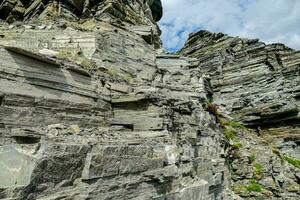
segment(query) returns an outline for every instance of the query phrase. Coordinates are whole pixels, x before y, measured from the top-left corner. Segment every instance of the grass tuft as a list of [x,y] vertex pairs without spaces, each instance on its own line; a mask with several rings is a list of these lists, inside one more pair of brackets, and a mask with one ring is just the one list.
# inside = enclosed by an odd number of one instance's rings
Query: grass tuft
[[107,72],[110,76],[115,77],[117,76],[119,72],[118,71],[115,67],[111,67],[109,68],[108,68]]
[[256,160],[256,157],[253,153],[249,158],[249,162],[252,163]]
[[234,149],[239,149],[243,146],[242,145],[241,143],[235,143],[237,144],[233,144],[231,147]]
[[123,78],[128,84],[133,84],[134,81],[132,76],[130,75],[132,74],[128,74],[128,73],[124,75]]
[[262,188],[263,190],[262,186],[255,181],[252,181],[251,184],[250,183],[247,187],[246,185],[246,190],[249,192],[262,192]]
[[96,62],[92,61],[94,60],[87,59],[83,59],[80,63],[81,66],[88,69],[92,68],[96,68],[97,66]]
[[284,155],[284,160],[285,160],[290,164],[299,169],[300,169],[300,160],[295,159],[291,157],[285,156]]
[[244,125],[238,122],[232,121],[227,121],[229,122],[224,122],[224,126],[226,126],[234,128],[243,129],[247,129]]
[[224,131],[225,137],[229,140],[234,140],[236,138],[237,134],[237,132],[231,129],[226,128]]
[[257,163],[255,163],[253,167],[254,167],[254,172],[257,174],[262,174],[263,170],[263,168],[261,164]]

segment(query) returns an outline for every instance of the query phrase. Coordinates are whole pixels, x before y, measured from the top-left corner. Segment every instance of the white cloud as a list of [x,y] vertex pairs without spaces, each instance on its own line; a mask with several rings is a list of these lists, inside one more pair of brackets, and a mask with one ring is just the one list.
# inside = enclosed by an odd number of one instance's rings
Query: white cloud
[[165,49],[174,50],[182,47],[187,38],[189,33],[202,29],[205,29],[214,32],[223,32],[233,36],[238,36],[252,38],[258,38],[267,43],[283,43],[295,49],[300,49],[300,0],[162,0],[164,11],[163,19],[159,23],[162,30],[162,38]]

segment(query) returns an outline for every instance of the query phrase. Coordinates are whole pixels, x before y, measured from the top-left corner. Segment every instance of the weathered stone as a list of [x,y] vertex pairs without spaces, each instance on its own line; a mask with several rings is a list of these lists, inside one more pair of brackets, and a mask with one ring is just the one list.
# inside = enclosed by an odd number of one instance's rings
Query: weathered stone
[[31,154],[34,152],[23,152],[21,147],[19,147],[11,145],[12,146],[4,146],[0,147],[0,163],[1,168],[0,173],[0,180],[1,178],[0,187],[3,188],[7,188],[25,186],[29,184],[31,179],[32,174],[35,167],[35,159],[33,155]]
[[[0,141],[0,199],[114,199],[239,200],[243,198],[268,199],[296,199],[299,194],[299,170],[296,163],[300,159],[299,148],[299,53],[282,45],[266,45],[256,40],[233,38],[221,33],[217,34],[201,31],[191,35],[184,48],[177,54],[164,54],[160,49],[160,31],[156,23],[162,16],[161,0],[119,1],[115,0],[43,1],[0,0],[0,19],[12,24],[0,24]],[[252,126],[248,128],[231,120],[239,121]]]
[[71,132],[75,134],[79,134],[81,130],[79,126],[77,125],[71,125],[69,128]]

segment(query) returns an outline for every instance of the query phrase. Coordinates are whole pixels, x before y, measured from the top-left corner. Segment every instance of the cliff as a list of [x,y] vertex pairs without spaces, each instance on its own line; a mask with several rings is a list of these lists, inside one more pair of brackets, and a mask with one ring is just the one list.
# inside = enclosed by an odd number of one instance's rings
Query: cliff
[[207,31],[201,31],[191,34],[182,51],[182,55],[197,59],[196,66],[199,71],[209,77],[213,90],[213,101],[218,110],[218,115],[226,136],[229,141],[228,156],[228,165],[231,171],[232,187],[235,193],[245,198],[255,197],[255,199],[299,199],[299,164],[300,156],[299,152],[300,126],[300,103],[299,99],[300,91],[300,52],[289,48],[282,44],[275,44],[267,45],[256,39],[252,40],[229,36],[221,33],[211,33]]
[[160,0],[111,1],[107,0],[68,0],[64,1],[22,0],[1,0],[0,5],[0,116],[0,199],[56,200],[61,199],[181,199],[189,200],[228,199],[298,199],[300,174],[299,133],[299,111],[300,53],[281,44],[266,45],[258,41],[231,37],[220,33],[216,34],[204,31],[191,34],[185,46],[178,55],[161,53],[160,29],[156,23],[162,16],[163,12]]

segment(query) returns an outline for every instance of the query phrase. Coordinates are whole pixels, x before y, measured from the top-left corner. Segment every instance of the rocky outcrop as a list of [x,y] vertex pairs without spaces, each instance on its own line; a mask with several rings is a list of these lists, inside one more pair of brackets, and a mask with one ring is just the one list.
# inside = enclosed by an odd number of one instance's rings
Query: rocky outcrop
[[[36,53],[17,47],[3,46],[1,50],[1,104],[1,173],[1,197],[15,199],[183,199],[218,199],[223,195],[225,168],[221,145],[223,136],[212,115],[206,111],[205,106],[210,91],[209,84],[194,70],[190,70],[190,61],[183,58],[164,56],[156,57],[157,69],[151,85],[139,85],[139,81],[129,84],[119,76],[110,71],[104,71],[103,74],[90,73],[85,66],[49,55],[50,50]],[[178,81],[177,86],[173,85],[174,80]]]
[[107,17],[118,19],[134,23],[144,23],[148,20],[160,21],[162,14],[162,6],[160,0],[139,0],[135,1],[99,0],[55,0],[51,1],[35,0],[1,0],[0,3],[1,19],[11,22],[18,20],[24,20],[29,21],[37,19],[40,20],[55,18],[61,16],[63,16],[69,19],[73,19],[93,17],[100,19]]
[[184,48],[177,54],[164,54],[160,49],[159,29],[156,23],[162,16],[161,0],[109,1],[73,1],[29,1],[1,0],[0,5],[0,68],[0,199],[56,200],[61,199],[138,199],[214,200],[263,199],[296,199],[299,195],[299,65],[299,53],[282,45],[266,45],[256,40],[241,39],[202,31],[191,35]]
[[299,79],[300,53],[280,44],[265,45],[257,40],[250,40],[230,37],[221,33],[217,34],[202,31],[191,36],[181,53],[194,57],[199,58],[199,67],[203,73],[210,75],[214,89],[214,96],[217,104],[224,107],[237,119],[249,125],[258,126],[264,126],[277,124],[292,121],[293,124],[299,120]]
[[138,30],[149,43],[154,44],[156,48],[160,48],[160,30],[156,23],[156,21],[160,20],[163,12],[161,2],[160,0],[142,0],[130,1],[108,0],[65,0],[61,1],[57,0],[51,1],[36,0],[32,1],[12,0],[2,0],[0,3],[0,19],[10,23],[20,21],[27,23],[44,25],[45,24],[57,24],[63,27],[72,26],[81,29],[93,29],[95,26],[95,21],[103,21],[112,24],[125,27],[130,30]]
[[[300,133],[300,111],[299,91],[300,79],[300,53],[281,44],[275,44],[267,45],[257,40],[244,39],[237,37],[233,37],[220,33],[211,33],[207,31],[201,31],[191,34],[181,53],[186,56],[197,59],[196,67],[211,80],[213,91],[213,101],[218,110],[221,123],[225,128],[224,132],[230,142],[228,150],[228,161],[231,172],[233,190],[242,197],[247,198],[253,196],[257,199],[299,199],[299,163],[300,158],[298,153]],[[248,126],[251,130],[233,121],[238,121]]]
[[[155,21],[161,17],[161,5],[160,1],[113,1],[110,9],[122,9],[127,12],[128,4],[134,12],[141,9],[135,5],[149,6],[152,12],[145,19],[141,13],[134,13],[142,20],[148,21],[152,24],[137,23],[132,12],[127,22],[125,18],[119,18],[123,22],[118,24],[109,20],[99,20],[95,14],[81,22],[75,23],[72,17],[84,18],[83,13],[77,13],[81,8],[83,2],[76,1],[50,1],[33,8],[35,1],[30,1],[25,7],[31,9],[32,15],[24,15],[17,20],[24,20],[24,24],[14,23],[1,25],[0,47],[0,159],[0,199],[7,199],[156,199],[215,199],[230,198],[232,194],[226,190],[228,171],[225,164],[223,144],[225,139],[215,116],[210,113],[207,108],[212,95],[210,83],[194,66],[195,59],[171,55],[156,55],[159,44],[151,27],[156,27]],[[45,21],[33,23],[44,14],[41,13],[57,4],[61,10],[62,18],[49,24]],[[9,12],[6,16],[15,16],[14,12]],[[2,1],[2,8],[9,1]],[[1,17],[8,21],[9,17]],[[116,3],[122,4],[119,8]]]

